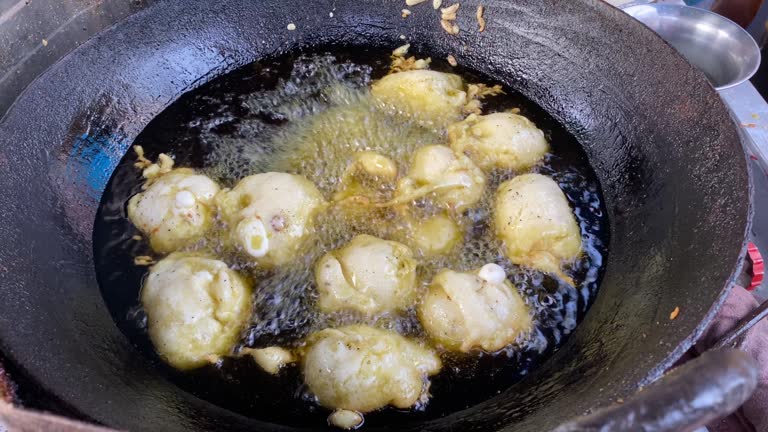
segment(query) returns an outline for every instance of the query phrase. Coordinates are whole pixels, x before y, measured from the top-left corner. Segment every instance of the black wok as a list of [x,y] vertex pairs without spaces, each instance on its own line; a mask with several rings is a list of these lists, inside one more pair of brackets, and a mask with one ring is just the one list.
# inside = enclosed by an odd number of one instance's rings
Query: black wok
[[[463,4],[458,23],[466,31],[449,38],[427,4],[407,19],[400,18],[401,1],[320,1],[314,2],[173,0],[158,3],[99,35],[63,59],[27,88],[0,124],[0,350],[30,379],[83,417],[112,426],[134,430],[289,430],[235,414],[183,392],[161,376],[128,341],[111,320],[96,282],[92,253],[92,225],[104,184],[134,138],[153,117],[181,95],[216,76],[263,57],[311,46],[398,46],[400,34],[408,35],[417,50],[440,58],[453,53],[465,65],[518,90],[560,121],[582,144],[601,183],[610,224],[611,248],[599,296],[582,324],[563,347],[529,377],[491,400],[437,420],[406,426],[401,430],[550,430],[567,419],[614,401],[655,380],[690,347],[712,318],[739,269],[750,217],[749,184],[744,153],[727,110],[707,80],[654,34],[619,11],[596,0],[541,0],[491,1],[485,3],[488,25],[485,33],[474,32],[474,4]],[[668,318],[675,306],[682,311],[676,321]],[[298,30],[286,31],[286,24],[295,23]]]

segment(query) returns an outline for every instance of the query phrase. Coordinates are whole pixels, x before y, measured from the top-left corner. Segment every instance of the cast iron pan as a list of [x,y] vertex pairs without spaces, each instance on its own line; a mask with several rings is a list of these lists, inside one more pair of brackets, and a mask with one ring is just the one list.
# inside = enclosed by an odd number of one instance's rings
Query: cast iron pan
[[[739,267],[750,217],[748,176],[739,138],[723,104],[704,77],[650,31],[612,7],[595,0],[526,0],[485,2],[488,25],[484,33],[473,32],[475,3],[463,3],[458,22],[464,31],[451,38],[441,28],[436,13],[416,13],[407,19],[400,18],[401,1],[316,1],[161,1],[88,42],[50,69],[27,89],[0,124],[0,348],[23,372],[84,417],[115,427],[137,430],[288,430],[232,413],[185,393],[160,376],[120,333],[109,316],[96,283],[92,257],[92,226],[99,199],[113,168],[148,121],[185,92],[221,74],[266,56],[310,46],[399,46],[401,33],[412,41],[415,51],[442,58],[453,53],[463,64],[519,90],[561,122],[583,146],[601,182],[610,223],[611,248],[601,290],[587,317],[563,348],[529,377],[491,400],[437,420],[404,426],[401,430],[549,430],[564,420],[611,402],[658,378],[694,341],[712,317]],[[668,319],[675,306],[682,311],[675,321]],[[292,21],[298,30],[285,30]]]

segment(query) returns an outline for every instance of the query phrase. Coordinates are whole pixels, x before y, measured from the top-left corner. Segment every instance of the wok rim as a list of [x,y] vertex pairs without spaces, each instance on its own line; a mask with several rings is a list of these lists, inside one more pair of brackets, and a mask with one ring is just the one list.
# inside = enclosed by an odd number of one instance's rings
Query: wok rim
[[[19,111],[23,111],[36,92],[52,86],[51,82],[67,77],[56,75],[70,63],[77,60],[78,54],[95,48],[102,38],[108,38],[118,29],[124,26],[139,23],[147,16],[166,6],[164,2],[158,2],[104,30],[59,60],[26,87],[0,120],[0,132],[13,126],[14,118]],[[657,379],[689,349],[702,334],[722,305],[728,292],[733,286],[744,265],[744,257],[753,216],[752,192],[753,186],[752,179],[747,175],[748,181],[747,187],[750,198],[744,218],[741,251],[733,261],[733,271],[727,280],[723,282],[723,287],[708,311],[702,318],[691,334],[681,340],[673,351],[659,362],[656,367],[645,373],[645,378],[636,385],[643,386]],[[41,389],[54,397],[65,407],[86,417],[98,421],[104,415],[93,415],[93,407],[82,407],[75,401],[60,395],[67,394],[44,378],[45,373],[37,363],[31,363],[35,368],[29,368],[24,358],[26,353],[13,349],[15,343],[9,342],[13,337],[13,329],[0,328],[0,348],[7,360],[26,377],[30,378]],[[579,2],[599,11],[605,12],[614,8],[598,0],[578,0]],[[660,41],[668,45],[663,39],[639,22],[627,16],[623,24],[651,33]],[[245,63],[228,65],[223,69],[210,71],[203,81],[243,66]],[[225,411],[230,415],[249,420],[252,419],[219,407],[190,394],[188,396],[199,400],[212,407]],[[610,260],[605,264],[607,273],[610,268]],[[702,73],[699,79],[708,82]],[[197,82],[186,91],[201,83]],[[683,57],[673,50],[675,56]],[[746,169],[747,155],[744,159]],[[617,9],[619,14],[625,14]],[[106,310],[106,305],[101,305]]]

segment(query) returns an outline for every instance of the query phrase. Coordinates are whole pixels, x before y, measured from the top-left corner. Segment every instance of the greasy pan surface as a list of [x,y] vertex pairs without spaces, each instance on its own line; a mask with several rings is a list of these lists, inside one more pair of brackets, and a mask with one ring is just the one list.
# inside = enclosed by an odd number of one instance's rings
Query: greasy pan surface
[[[609,257],[599,296],[586,318],[565,346],[531,376],[489,401],[438,420],[408,426],[400,430],[548,430],[566,419],[626,395],[653,379],[687,349],[714,313],[739,264],[749,217],[749,190],[745,158],[735,129],[722,102],[700,74],[646,28],[597,0],[526,0],[485,2],[488,27],[484,33],[466,30],[451,38],[440,27],[438,16],[425,5],[407,20],[400,17],[401,2],[381,1],[256,2],[237,0],[218,2],[184,0],[158,3],[83,45],[32,84],[11,109],[0,126],[0,349],[37,383],[84,416],[112,426],[134,430],[288,430],[240,416],[185,393],[160,376],[118,330],[109,316],[96,283],[92,257],[92,226],[99,199],[111,171],[145,125],[178,96],[216,76],[260,58],[309,45],[399,45],[398,35],[408,35],[419,51],[442,57],[453,53],[463,64],[517,89],[560,121],[582,143],[600,180],[611,225]],[[458,22],[462,29],[474,29],[474,3],[464,3]],[[672,322],[668,315],[678,305],[681,315]],[[298,30],[285,30],[290,21]]]

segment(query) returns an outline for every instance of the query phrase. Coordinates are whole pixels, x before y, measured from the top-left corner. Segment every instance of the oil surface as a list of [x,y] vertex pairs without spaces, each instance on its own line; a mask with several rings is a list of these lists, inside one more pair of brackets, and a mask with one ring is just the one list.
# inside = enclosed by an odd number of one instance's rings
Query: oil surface
[[[415,149],[425,145],[446,142],[444,129],[421,126],[397,115],[378,110],[368,99],[367,86],[387,71],[389,52],[357,50],[343,53],[335,50],[332,55],[321,51],[282,57],[247,66],[185,95],[153,120],[136,140],[152,159],[162,152],[172,155],[178,167],[195,167],[228,188],[247,175],[269,171],[285,171],[307,176],[329,199],[338,186],[338,180],[355,150],[373,150],[394,159],[403,174]],[[425,286],[438,269],[473,270],[491,261],[501,264],[534,313],[535,331],[531,337],[499,354],[443,355],[444,370],[432,379],[429,404],[409,411],[387,409],[366,415],[366,426],[389,425],[438,417],[474,405],[509,388],[555,351],[581,320],[595,296],[606,251],[608,226],[597,181],[577,141],[539,108],[509,88],[507,94],[485,100],[483,113],[517,108],[544,131],[552,149],[542,164],[532,170],[554,177],[568,197],[581,229],[585,254],[567,272],[576,280],[575,288],[546,275],[512,265],[502,255],[489,226],[491,198],[498,184],[516,174],[502,171],[491,173],[483,200],[460,218],[466,234],[463,244],[447,255],[420,260],[419,276]],[[305,390],[297,367],[289,367],[275,377],[266,374],[249,359],[226,359],[222,364],[188,372],[178,372],[160,362],[146,333],[146,319],[139,303],[139,290],[148,268],[133,265],[135,255],[154,255],[146,242],[131,240],[138,232],[127,219],[124,207],[128,199],[140,190],[142,180],[130,152],[120,163],[106,189],[96,221],[94,236],[96,268],[102,293],[115,321],[130,340],[179,386],[218,405],[261,420],[296,426],[324,426],[327,411],[317,406]],[[215,233],[191,248],[220,251],[220,257],[234,268],[253,277],[256,281],[253,320],[242,339],[243,346],[260,347],[271,345],[296,346],[308,332],[343,323],[364,322],[422,339],[422,331],[412,311],[401,316],[385,315],[365,319],[354,314],[321,315],[314,310],[313,263],[326,252],[339,247],[358,234],[365,233],[390,238],[397,233],[397,217],[386,213],[356,217],[329,212],[318,216],[316,238],[296,262],[271,271],[259,271],[240,256],[223,254]],[[458,73],[468,82],[494,83],[474,73],[435,62],[431,68]],[[416,203],[418,213],[433,212],[426,203]]]

